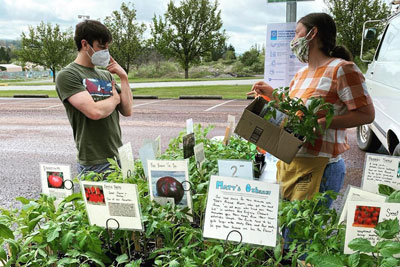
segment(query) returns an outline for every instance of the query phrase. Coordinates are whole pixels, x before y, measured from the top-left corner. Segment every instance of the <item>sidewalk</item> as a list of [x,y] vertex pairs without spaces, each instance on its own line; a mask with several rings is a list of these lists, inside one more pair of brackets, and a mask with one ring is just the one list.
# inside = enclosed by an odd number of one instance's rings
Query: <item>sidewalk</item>
[[[229,80],[207,81],[197,81],[167,82],[163,82],[141,83],[130,83],[130,87],[134,89],[137,88],[146,88],[169,87],[184,87],[199,86],[222,85],[251,85],[260,80],[262,80],[261,76],[260,79],[242,80]],[[48,91],[55,90],[55,85],[37,85],[39,86],[31,85],[30,86],[24,85],[8,85],[6,86],[0,86],[0,91],[19,90],[41,90]]]

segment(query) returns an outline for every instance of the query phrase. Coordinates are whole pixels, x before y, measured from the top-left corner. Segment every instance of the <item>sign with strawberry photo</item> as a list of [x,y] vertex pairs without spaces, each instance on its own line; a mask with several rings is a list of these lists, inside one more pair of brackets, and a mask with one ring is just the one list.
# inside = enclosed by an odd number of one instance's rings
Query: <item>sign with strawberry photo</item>
[[57,206],[63,199],[73,193],[73,183],[71,179],[71,169],[70,165],[53,164],[45,163],[40,163],[40,173],[42,189],[42,193],[56,197],[55,205]]
[[97,182],[81,181],[81,189],[86,206],[90,224],[102,227],[115,229],[138,230],[144,230],[141,218],[141,213],[138,196],[137,188],[137,184],[111,183]]
[[353,240],[357,238],[368,239],[373,247],[380,239],[374,230],[377,224],[386,220],[398,218],[400,220],[400,203],[391,203],[356,201],[348,201],[345,241],[344,254],[351,254],[355,252],[347,246]]

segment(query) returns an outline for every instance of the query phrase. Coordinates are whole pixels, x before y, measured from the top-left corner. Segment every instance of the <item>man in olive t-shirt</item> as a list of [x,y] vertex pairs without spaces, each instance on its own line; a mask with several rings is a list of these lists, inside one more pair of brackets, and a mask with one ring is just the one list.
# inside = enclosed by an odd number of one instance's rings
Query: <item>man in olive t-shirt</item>
[[[131,116],[133,100],[126,72],[108,53],[108,47],[112,40],[111,32],[97,20],[87,20],[80,23],[76,26],[74,39],[78,50],[78,54],[75,60],[58,73],[56,80],[56,88],[58,95],[65,107],[67,115],[73,130],[73,134],[78,152],[78,172],[94,171],[102,172],[108,169],[109,165],[107,158],[118,157],[118,148],[122,145],[119,121],[119,112],[124,116]],[[121,89],[117,86],[113,78],[112,74],[118,75],[121,81]],[[104,66],[107,70],[98,69],[94,66]]]

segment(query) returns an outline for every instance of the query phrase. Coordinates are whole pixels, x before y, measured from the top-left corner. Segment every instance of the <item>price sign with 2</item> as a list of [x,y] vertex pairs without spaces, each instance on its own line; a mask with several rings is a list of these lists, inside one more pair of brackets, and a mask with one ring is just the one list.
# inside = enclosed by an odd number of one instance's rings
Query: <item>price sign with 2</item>
[[252,161],[240,160],[218,160],[218,164],[219,176],[232,177],[243,178],[252,180],[253,178],[253,165]]

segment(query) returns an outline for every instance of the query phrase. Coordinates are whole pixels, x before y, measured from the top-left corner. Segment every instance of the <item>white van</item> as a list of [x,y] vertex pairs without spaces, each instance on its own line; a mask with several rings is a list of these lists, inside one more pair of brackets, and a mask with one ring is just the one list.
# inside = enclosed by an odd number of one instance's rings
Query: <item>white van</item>
[[[400,146],[399,142],[400,138],[400,13],[398,8],[395,13],[387,19],[385,29],[372,62],[369,64],[367,73],[365,75],[368,91],[372,97],[375,109],[375,121],[371,124],[358,127],[357,132],[357,139],[359,148],[369,152],[375,152],[382,144],[390,154],[400,156]],[[364,36],[368,36],[372,29],[367,29]],[[369,40],[363,40],[364,43]]]

